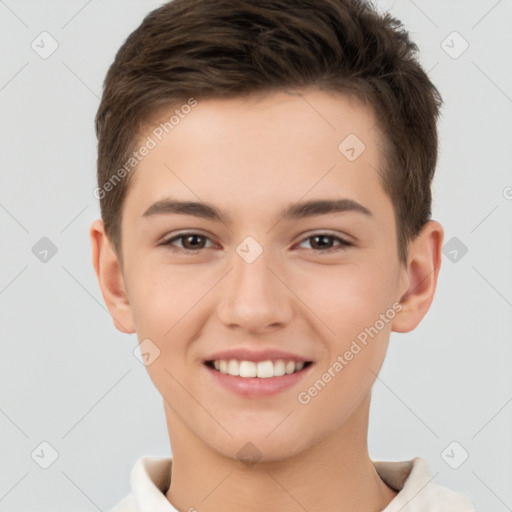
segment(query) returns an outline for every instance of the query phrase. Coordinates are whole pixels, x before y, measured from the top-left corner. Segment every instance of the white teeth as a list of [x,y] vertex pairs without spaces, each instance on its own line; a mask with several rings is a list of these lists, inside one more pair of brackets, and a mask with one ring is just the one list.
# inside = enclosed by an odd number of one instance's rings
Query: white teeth
[[269,360],[256,363],[251,361],[230,359],[231,360],[217,360],[213,361],[214,368],[222,373],[245,378],[250,377],[267,378],[289,374],[299,371],[304,367],[304,362],[299,362],[279,360],[273,361]]
[[292,361],[290,361],[286,363],[285,370],[286,374],[290,374],[294,372],[295,368],[295,363]]
[[249,361],[240,361],[239,366],[239,376],[244,377],[256,377],[257,375],[257,368],[256,363]]
[[234,376],[238,376],[239,374],[239,364],[237,360],[232,359],[228,361],[227,369],[227,373]]
[[274,375],[274,366],[272,362],[270,361],[264,361],[262,362],[258,362],[257,365],[257,377],[262,378],[266,378],[273,377]]
[[277,360],[274,364],[274,376],[281,376],[285,374],[285,362],[282,360]]

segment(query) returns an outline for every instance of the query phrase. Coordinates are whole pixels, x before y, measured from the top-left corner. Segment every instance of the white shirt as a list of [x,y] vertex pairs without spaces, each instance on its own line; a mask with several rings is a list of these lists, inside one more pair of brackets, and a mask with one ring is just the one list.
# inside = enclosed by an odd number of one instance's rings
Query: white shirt
[[[372,461],[379,476],[386,484],[398,493],[382,512],[477,512],[475,507],[465,495],[451,490],[435,483],[425,460],[418,456],[408,461]],[[172,458],[160,457],[141,457],[134,465],[131,472],[131,492],[108,512],[179,512],[165,497],[170,481]]]

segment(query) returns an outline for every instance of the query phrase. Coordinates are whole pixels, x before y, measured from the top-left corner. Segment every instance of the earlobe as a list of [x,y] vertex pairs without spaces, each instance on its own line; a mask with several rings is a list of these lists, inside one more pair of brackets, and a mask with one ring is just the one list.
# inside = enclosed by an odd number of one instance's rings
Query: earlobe
[[97,219],[92,224],[90,228],[90,237],[92,253],[92,261],[104,301],[112,317],[115,327],[120,331],[124,333],[130,334],[135,332],[135,328],[132,313],[119,260],[105,232],[102,219]]
[[433,300],[442,258],[442,245],[444,234],[441,224],[436,221],[429,221],[423,228],[419,235],[409,244],[408,261],[407,266],[403,271],[408,275],[406,280],[408,284],[405,291],[401,295],[399,299],[403,309],[395,318],[392,324],[392,331],[404,333],[411,331],[419,324],[429,309]]

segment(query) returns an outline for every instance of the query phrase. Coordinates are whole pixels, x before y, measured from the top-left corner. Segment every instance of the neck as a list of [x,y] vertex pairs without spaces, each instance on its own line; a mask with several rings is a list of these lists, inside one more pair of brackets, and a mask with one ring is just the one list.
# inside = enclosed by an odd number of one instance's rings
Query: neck
[[368,454],[367,447],[368,416],[370,399],[370,393],[345,424],[320,442],[297,454],[283,460],[258,462],[252,465],[243,463],[235,458],[226,457],[197,439],[182,423],[178,425],[177,418],[168,416],[168,424],[173,450],[173,460],[171,474],[171,485],[166,494],[167,499],[179,510],[208,512],[219,511],[227,512],[273,510],[288,512],[303,510],[334,510],[341,512],[357,511],[362,512],[378,512],[384,509],[397,494],[380,479]]

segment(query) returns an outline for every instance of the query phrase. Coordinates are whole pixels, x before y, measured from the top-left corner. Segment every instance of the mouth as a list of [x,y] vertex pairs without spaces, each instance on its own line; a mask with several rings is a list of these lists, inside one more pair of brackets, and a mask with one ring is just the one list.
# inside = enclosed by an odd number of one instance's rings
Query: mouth
[[269,360],[257,362],[244,360],[228,359],[220,359],[216,360],[209,360],[204,363],[207,367],[219,373],[236,377],[265,379],[294,374],[303,371],[313,364],[312,361],[297,361],[280,359],[276,360]]
[[283,359],[258,361],[254,361],[231,359],[206,360],[203,365],[211,377],[214,388],[220,385],[221,388],[244,398],[263,398],[275,395],[295,385],[309,374],[314,365],[313,361],[296,361]]

